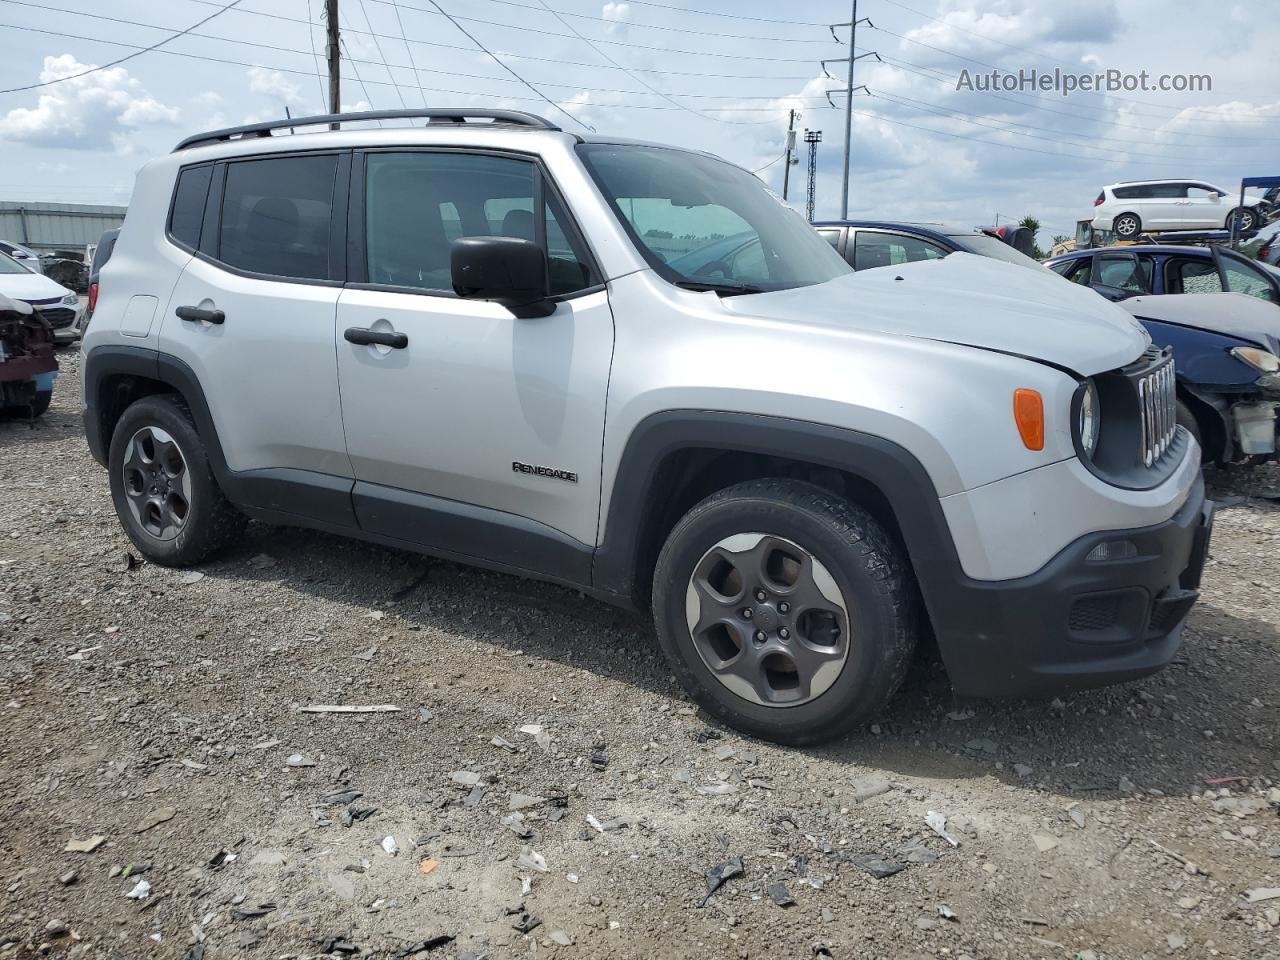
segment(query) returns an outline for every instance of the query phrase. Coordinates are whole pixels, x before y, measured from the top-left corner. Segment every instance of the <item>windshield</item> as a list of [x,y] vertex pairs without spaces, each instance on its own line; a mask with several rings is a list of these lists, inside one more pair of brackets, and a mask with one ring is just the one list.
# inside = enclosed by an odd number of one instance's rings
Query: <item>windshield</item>
[[952,235],[950,239],[967,252],[1022,266],[1033,267],[1038,269],[1042,267],[1040,263],[1022,253],[1003,241],[989,235],[973,233],[975,234]]
[[3,252],[0,252],[0,274],[28,274],[33,272]]
[[751,174],[724,161],[671,148],[607,144],[581,144],[578,148],[586,167],[646,260],[666,279],[681,286],[729,294],[773,291],[821,283],[851,272],[851,268],[800,215],[777,199]]

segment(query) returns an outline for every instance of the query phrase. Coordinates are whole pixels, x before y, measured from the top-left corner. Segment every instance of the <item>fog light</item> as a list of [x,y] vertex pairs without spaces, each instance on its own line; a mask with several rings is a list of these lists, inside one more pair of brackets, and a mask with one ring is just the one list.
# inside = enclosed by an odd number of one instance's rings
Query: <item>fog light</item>
[[1137,546],[1131,541],[1123,540],[1103,542],[1095,546],[1085,558],[1087,563],[1098,563],[1136,558],[1138,554]]

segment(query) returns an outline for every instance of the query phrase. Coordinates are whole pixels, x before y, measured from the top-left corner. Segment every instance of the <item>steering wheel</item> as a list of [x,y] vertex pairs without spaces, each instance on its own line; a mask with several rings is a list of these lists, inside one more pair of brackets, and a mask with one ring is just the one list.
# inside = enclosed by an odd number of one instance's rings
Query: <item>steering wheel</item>
[[722,259],[718,259],[709,262],[703,265],[694,272],[694,276],[700,278],[710,278],[714,273],[719,273],[721,279],[726,279],[730,277],[732,272],[732,267],[728,262]]

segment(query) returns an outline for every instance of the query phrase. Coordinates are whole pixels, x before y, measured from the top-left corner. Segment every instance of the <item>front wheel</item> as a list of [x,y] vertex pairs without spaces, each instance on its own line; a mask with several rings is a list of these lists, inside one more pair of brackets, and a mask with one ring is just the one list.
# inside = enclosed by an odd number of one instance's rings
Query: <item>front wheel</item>
[[813,484],[780,479],[749,481],[713,494],[690,510],[670,533],[655,569],[653,608],[660,643],[686,690],[712,715],[745,732],[784,744],[808,744],[839,737],[878,714],[901,683],[917,636],[907,561],[884,529],[867,511]]
[[113,432],[108,459],[111,491],[116,512],[127,535],[147,559],[166,566],[185,566],[197,563],[227,543],[241,528],[244,519],[225,499],[214,477],[202,439],[197,432],[184,401],[171,395],[148,396],[132,404],[122,415]]
[[1241,207],[1232,211],[1226,221],[1225,226],[1228,230],[1232,229],[1233,223],[1237,224],[1240,232],[1244,233],[1254,230],[1258,225],[1258,215],[1254,209],[1247,207]]

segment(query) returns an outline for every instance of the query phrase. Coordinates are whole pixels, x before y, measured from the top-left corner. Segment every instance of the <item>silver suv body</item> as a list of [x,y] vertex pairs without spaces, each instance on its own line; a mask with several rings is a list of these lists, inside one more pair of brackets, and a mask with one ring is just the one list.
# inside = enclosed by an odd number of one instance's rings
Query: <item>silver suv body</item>
[[[1210,525],[1194,441],[1172,421],[1172,364],[1121,309],[1060,278],[965,254],[855,275],[828,244],[746,172],[708,155],[562,132],[527,114],[435,111],[426,127],[270,136],[273,124],[198,136],[142,169],[84,343],[85,428],[127,532],[147,555],[165,564],[195,563],[232,538],[242,518],[303,525],[571,585],[609,601],[653,611],[659,639],[686,688],[717,716],[763,736],[799,743],[839,734],[880,708],[899,683],[918,634],[931,627],[958,692],[981,695],[1043,693],[1143,676],[1171,659],[1197,588]],[[760,236],[754,256],[700,263],[692,277],[672,266],[692,250],[749,229]]]

